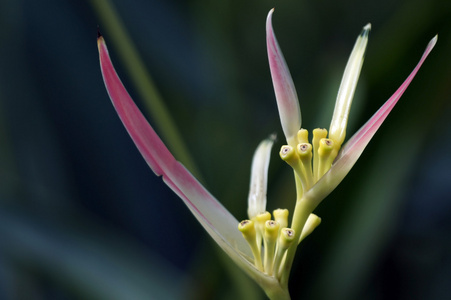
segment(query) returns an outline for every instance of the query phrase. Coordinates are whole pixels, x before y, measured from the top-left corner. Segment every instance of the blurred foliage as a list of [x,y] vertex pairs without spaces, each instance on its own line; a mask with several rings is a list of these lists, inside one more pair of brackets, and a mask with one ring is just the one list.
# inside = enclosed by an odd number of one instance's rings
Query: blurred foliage
[[[370,1],[284,1],[254,0],[192,1],[111,0],[123,25],[161,95],[208,188],[239,219],[245,218],[251,156],[259,141],[274,132],[282,137],[266,56],[264,24],[267,12],[275,6],[274,27],[297,87],[303,113],[303,128],[328,127],[343,68],[360,28],[370,21],[373,29],[348,128],[351,136],[402,83],[419,59],[428,41],[438,32],[439,42],[398,104],[347,178],[316,210],[323,223],[299,250],[289,285],[294,299],[443,299],[450,294],[451,266],[450,132],[451,26],[451,2],[438,0]],[[58,1],[2,0],[0,10],[0,299],[244,299],[264,298],[258,288],[222,254],[177,197],[147,167],[119,121],[104,88],[98,64],[96,30],[101,27],[120,76],[139,105],[147,105],[113,42],[116,34],[93,8],[92,1]],[[291,170],[279,160],[275,149],[270,167],[268,208],[293,207],[294,187]],[[162,125],[149,118],[159,133]]]

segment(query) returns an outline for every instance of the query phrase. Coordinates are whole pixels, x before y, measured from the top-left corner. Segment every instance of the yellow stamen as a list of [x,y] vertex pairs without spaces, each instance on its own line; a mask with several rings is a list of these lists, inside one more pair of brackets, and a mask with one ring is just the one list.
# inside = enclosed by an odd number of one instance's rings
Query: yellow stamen
[[297,152],[291,146],[285,145],[286,146],[282,146],[280,153],[280,157],[291,166],[296,174],[299,178],[301,182],[303,191],[305,191],[309,188],[309,184],[308,184],[310,180],[307,178],[306,171],[305,171],[299,156]]
[[271,215],[268,211],[260,213],[254,218],[253,219],[255,223],[255,227],[257,231],[257,238],[256,240],[259,247],[259,252],[261,248],[261,245],[265,230],[265,222],[271,219]]
[[241,232],[243,236],[248,243],[254,256],[254,263],[257,269],[258,269],[263,272],[263,269],[260,251],[260,247],[258,245],[257,247],[256,232],[254,222],[250,220],[245,220],[241,222],[240,222],[238,226],[238,228]]
[[282,265],[282,261],[288,248],[289,248],[294,240],[295,235],[295,231],[293,229],[287,228],[283,228],[280,233],[277,245],[277,249],[276,254],[274,261],[273,270],[274,276],[278,277],[280,272],[280,269]]
[[306,186],[306,190],[308,190],[313,184],[312,162],[312,145],[308,143],[301,143],[303,144],[298,144],[297,148],[297,152],[299,156],[301,163],[302,168],[305,175]]
[[286,209],[280,209],[280,208],[273,211],[274,220],[280,224],[279,231],[283,228],[287,227],[288,225],[288,219],[289,211]]
[[313,151],[313,170],[314,182],[317,182],[319,178],[318,173],[319,175],[318,169],[319,161],[319,157],[318,152],[320,140],[327,137],[327,130],[325,129],[320,129],[318,128],[313,130],[313,137],[312,141]]
[[300,129],[298,132],[297,136],[298,140],[298,143],[301,144],[305,143],[309,143],[308,138],[308,131],[305,129]]
[[280,227],[280,225],[277,221],[269,220],[265,224],[265,233],[264,237],[265,243],[264,264],[264,268],[266,273],[271,276],[273,272],[273,266],[274,260],[275,248]]
[[324,138],[320,140],[318,152],[319,159],[318,160],[318,180],[330,169],[333,162],[338,153],[338,148],[340,147],[333,141],[335,140],[329,139]]

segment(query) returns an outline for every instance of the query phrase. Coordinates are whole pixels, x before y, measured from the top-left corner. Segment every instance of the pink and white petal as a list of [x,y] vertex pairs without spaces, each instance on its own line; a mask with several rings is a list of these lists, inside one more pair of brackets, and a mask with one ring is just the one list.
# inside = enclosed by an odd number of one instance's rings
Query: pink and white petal
[[129,95],[118,76],[110,59],[107,47],[102,36],[98,38],[98,45],[101,69],[107,91],[118,114],[126,129],[145,160],[157,176],[162,176],[164,181],[184,202],[206,230],[213,238],[229,255],[233,255],[235,260],[242,260],[244,264],[248,266],[248,261],[239,253],[253,257],[248,245],[237,228],[238,222],[196,179],[185,167],[176,160],[147,121]]
[[403,94],[415,76],[425,60],[437,42],[437,35],[429,43],[419,62],[411,73],[404,82],[398,89],[372,117],[354,135],[342,148],[329,171],[305,194],[305,197],[311,199],[310,201],[317,201],[316,205],[324,199],[344,178],[356,162],[374,135]]
[[266,27],[267,48],[269,64],[274,88],[283,131],[289,145],[296,148],[297,141],[296,139],[297,133],[301,126],[301,113],[298,98],[292,78],[282,53],[279,46],[272,27],[272,16],[274,9],[272,9],[267,16]]

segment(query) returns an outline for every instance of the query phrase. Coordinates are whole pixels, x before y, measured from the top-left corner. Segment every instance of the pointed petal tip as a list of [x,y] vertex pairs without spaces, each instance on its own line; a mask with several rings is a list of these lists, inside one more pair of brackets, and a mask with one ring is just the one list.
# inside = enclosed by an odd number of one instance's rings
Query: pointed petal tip
[[268,13],[266,23],[267,29],[268,31],[268,27],[272,27],[272,16],[274,12],[274,8],[272,8]]
[[433,48],[437,42],[438,40],[438,34],[436,34],[429,43],[427,47],[431,47]]
[[369,23],[363,27],[361,33],[360,32],[360,37],[368,37],[369,33],[371,29],[371,23]]
[[420,62],[421,63],[422,63],[433,49],[435,46],[438,40],[438,34],[437,34],[430,40],[427,46]]
[[[97,40],[97,44],[99,52],[108,52],[108,50],[104,39],[102,35],[98,35]],[[100,57],[101,61],[102,59],[102,54]]]
[[277,135],[276,133],[272,133],[267,139],[270,141],[275,142],[277,139]]

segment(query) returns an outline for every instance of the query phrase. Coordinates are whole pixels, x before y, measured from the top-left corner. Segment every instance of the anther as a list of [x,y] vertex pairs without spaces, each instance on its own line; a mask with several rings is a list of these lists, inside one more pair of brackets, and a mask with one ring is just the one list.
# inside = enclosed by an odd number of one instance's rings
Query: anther
[[332,164],[333,160],[334,160],[338,153],[337,144],[333,141],[335,140],[329,139],[324,138],[320,140],[318,152],[319,157],[318,164],[318,179],[322,177],[330,168]]
[[303,186],[305,190],[308,190],[313,184],[312,160],[312,145],[308,143],[297,144],[297,149],[296,149],[299,156],[301,162],[302,172],[304,176],[303,180],[305,183]]
[[238,228],[241,232],[243,236],[248,243],[250,247],[254,257],[254,263],[257,268],[261,271],[263,271],[261,256],[260,252],[260,248],[257,244],[256,233],[254,222],[250,220],[245,220],[241,222],[240,222],[238,226]]
[[271,276],[273,272],[273,267],[275,251],[275,248],[279,231],[280,225],[277,221],[269,220],[265,222],[265,230],[264,241],[265,239],[264,268],[266,273]]
[[276,242],[277,239],[280,226],[280,225],[277,221],[271,220],[269,220],[265,222],[265,239],[269,240],[270,241]]
[[318,152],[319,155],[324,157],[325,156],[330,154],[334,147],[334,142],[330,139],[328,139],[324,138],[320,140]]
[[298,144],[296,149],[299,156],[302,162],[311,165],[312,153],[312,145],[308,143],[304,143],[302,144]]
[[254,225],[254,222],[250,220],[244,220],[239,223],[238,228],[242,233],[244,238],[247,240],[255,240],[256,233]]
[[297,192],[302,192],[302,190],[306,190],[310,187],[311,183],[311,181],[307,176],[304,166],[303,166],[297,151],[294,150],[293,147],[286,145],[287,146],[282,146],[280,153],[280,157],[293,168],[294,171],[300,181],[303,189]]
[[277,252],[275,257],[274,262],[273,270],[276,277],[278,277],[280,272],[282,260],[287,250],[292,244],[295,238],[295,232],[293,229],[289,228],[283,228],[280,233],[278,240],[277,248]]
[[245,220],[241,222],[240,223],[241,226],[245,226],[251,222],[249,220]]
[[288,145],[283,145],[285,146],[282,146],[279,154],[282,160],[283,160],[289,164],[290,166],[298,160],[298,158],[295,151],[292,149],[294,148]]
[[286,250],[287,249],[290,247],[293,241],[295,236],[295,232],[293,229],[287,228],[283,228],[281,231],[279,238],[279,247]]
[[298,147],[298,153],[306,153],[309,147],[308,148],[308,144],[304,143],[303,144],[299,144]]

